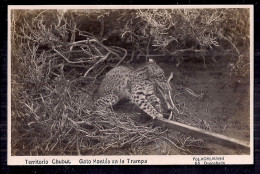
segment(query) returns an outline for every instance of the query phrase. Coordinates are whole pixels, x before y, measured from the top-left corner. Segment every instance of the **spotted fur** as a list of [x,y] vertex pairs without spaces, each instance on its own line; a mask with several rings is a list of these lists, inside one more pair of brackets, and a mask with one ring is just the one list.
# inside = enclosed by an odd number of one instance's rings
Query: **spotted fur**
[[159,98],[155,94],[155,88],[160,87],[163,91],[167,90],[167,85],[165,77],[164,72],[155,62],[149,62],[136,69],[132,69],[124,66],[119,66],[114,68],[107,73],[101,83],[97,91],[94,95],[94,104],[96,109],[106,109],[112,106],[122,99],[129,99],[131,103],[133,103],[154,119],[158,117],[163,117],[161,110],[161,103]]

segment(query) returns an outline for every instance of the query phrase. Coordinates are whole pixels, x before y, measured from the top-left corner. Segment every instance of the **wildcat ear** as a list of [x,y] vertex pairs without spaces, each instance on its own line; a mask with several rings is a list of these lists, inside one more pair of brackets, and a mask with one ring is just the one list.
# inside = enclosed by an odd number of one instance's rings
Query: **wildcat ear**
[[149,73],[154,73],[155,69],[156,70],[155,66],[156,68],[156,62],[151,58],[149,58],[149,62],[147,62],[147,68]]
[[136,69],[136,73],[140,74],[139,75],[139,76],[143,76],[145,78],[143,79],[148,78],[149,78],[150,75],[153,74],[156,69],[154,69],[154,65],[156,65],[156,62],[152,59],[149,58],[149,62],[146,63],[142,66]]
[[148,79],[149,77],[149,72],[150,74],[149,70],[149,66],[145,65],[145,66],[138,67],[135,71],[135,72],[140,78],[144,79]]
[[149,61],[146,63],[145,68],[147,69],[148,73],[153,73],[154,69],[154,65],[156,65],[156,63],[153,59],[149,58]]
[[149,64],[147,67],[148,73],[150,75],[154,73],[156,69],[155,69],[153,65],[156,63],[151,63],[153,64]]
[[149,64],[156,64],[156,62],[151,58],[149,58],[148,63]]
[[150,58],[149,57],[149,62],[154,62],[154,60]]

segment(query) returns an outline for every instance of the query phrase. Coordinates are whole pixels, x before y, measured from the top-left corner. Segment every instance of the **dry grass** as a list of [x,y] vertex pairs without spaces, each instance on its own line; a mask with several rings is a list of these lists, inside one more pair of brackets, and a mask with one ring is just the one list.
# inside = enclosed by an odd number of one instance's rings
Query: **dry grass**
[[[155,127],[152,120],[141,114],[110,112],[93,112],[91,96],[96,85],[107,70],[122,63],[127,64],[142,56],[146,59],[154,53],[175,56],[186,51],[200,51],[204,52],[219,44],[219,38],[216,34],[210,35],[208,30],[203,33],[199,31],[204,31],[207,21],[203,23],[196,23],[200,18],[194,14],[199,14],[204,18],[211,20],[209,30],[218,31],[212,26],[219,27],[224,19],[220,18],[221,13],[228,19],[232,13],[244,16],[244,22],[247,18],[246,12],[235,10],[231,13],[221,10],[193,10],[189,11],[177,10],[131,10],[127,11],[123,10],[13,10],[11,14],[11,33],[12,99],[12,111],[11,115],[12,123],[12,155],[74,155],[129,154],[150,154],[156,152],[163,141],[170,145],[170,149],[159,150],[158,154],[171,154],[175,153],[188,154],[197,153],[191,150],[207,147],[202,140],[197,140],[187,135],[160,127]],[[186,106],[185,100],[180,103],[176,103],[178,108],[184,108],[181,113],[175,113],[174,120],[190,125],[210,130],[209,124],[203,120],[199,120]],[[187,45],[187,37],[193,38],[192,45]],[[173,103],[176,97],[180,91],[172,94]],[[190,90],[185,90],[193,95],[197,95]],[[122,44],[129,44],[124,49]],[[182,34],[186,30],[190,34]],[[248,31],[240,31],[241,35]],[[233,45],[232,50],[234,50],[234,43],[229,40]],[[199,50],[193,48],[199,46]],[[170,51],[169,46],[174,49]],[[242,61],[241,66],[245,66]],[[203,149],[208,153],[208,149]]]
[[[62,79],[56,79],[52,85],[46,83],[40,87],[31,88],[27,91],[26,99],[22,99],[12,98],[14,104],[20,103],[21,107],[20,110],[13,109],[12,118],[12,155],[80,155],[127,154],[149,154],[153,153],[151,149],[156,148],[159,142],[165,141],[182,154],[190,154],[194,153],[190,149],[196,149],[205,148],[205,143],[201,140],[197,140],[187,135],[169,130],[162,127],[154,126],[153,121],[148,116],[129,113],[120,113],[112,111],[93,111],[91,107],[92,103],[91,97],[85,90],[92,91],[87,87],[83,88],[79,83],[69,81]],[[175,117],[176,120],[186,124],[191,124],[191,119],[182,120]],[[157,152],[160,154],[166,154],[171,153],[171,148],[166,152]],[[20,116],[16,117],[17,113]]]

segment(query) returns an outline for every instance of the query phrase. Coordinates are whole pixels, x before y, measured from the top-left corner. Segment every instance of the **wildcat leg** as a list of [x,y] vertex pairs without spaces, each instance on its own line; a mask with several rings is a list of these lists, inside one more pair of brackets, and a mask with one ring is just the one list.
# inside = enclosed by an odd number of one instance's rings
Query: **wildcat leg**
[[113,94],[108,94],[110,95],[107,95],[103,97],[101,97],[95,101],[94,105],[95,104],[96,111],[97,110],[110,110],[113,105],[115,104],[119,101],[119,97],[117,95]]
[[157,96],[153,94],[154,95],[147,96],[147,99],[149,102],[150,103],[156,108],[158,112],[162,112],[162,109],[160,100]]
[[149,102],[150,103],[156,108],[158,112],[162,112],[161,102],[159,98],[154,94],[154,89],[153,85],[150,85],[146,87],[145,90],[145,95],[147,99]]
[[133,93],[131,97],[131,102],[135,104],[146,113],[152,117],[154,119],[158,117],[159,118],[163,118],[163,115],[157,111],[151,103],[146,99],[145,94],[138,92],[136,93],[138,94]]

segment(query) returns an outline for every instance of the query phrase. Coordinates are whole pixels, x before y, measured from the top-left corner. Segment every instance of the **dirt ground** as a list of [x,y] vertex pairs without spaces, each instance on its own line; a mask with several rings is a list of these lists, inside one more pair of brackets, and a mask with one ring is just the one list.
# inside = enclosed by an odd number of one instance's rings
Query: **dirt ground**
[[[172,85],[177,87],[181,85],[191,89],[195,92],[199,93],[201,89],[205,91],[204,95],[202,99],[191,99],[187,107],[192,109],[195,116],[207,122],[213,132],[225,135],[242,141],[249,142],[250,138],[250,102],[249,97],[250,93],[249,84],[249,79],[237,79],[235,80],[231,78],[229,70],[228,72],[227,64],[223,63],[212,63],[205,67],[200,63],[191,62],[182,65],[178,68],[172,68],[171,64],[161,65],[167,73],[173,71],[176,76],[173,80]],[[208,145],[211,147],[214,154],[237,154],[239,152],[213,144]],[[189,100],[187,97],[185,100]],[[240,80],[240,82],[236,81]]]
[[190,63],[185,66],[184,64],[180,69],[174,68],[173,69],[171,64],[163,65],[165,72],[168,73],[172,71],[176,74],[176,78],[173,79],[172,86],[177,87],[181,85],[191,89],[195,92],[200,93],[202,88],[205,92],[205,93],[202,99],[193,99],[194,102],[190,102],[188,107],[193,108],[195,115],[204,120],[208,122],[211,126],[212,131],[219,133],[244,141],[249,141],[250,137],[249,130],[250,126],[249,111],[249,79],[240,80],[240,83],[232,81],[228,71],[224,65],[220,65],[220,67],[209,67],[205,69],[201,64]]

